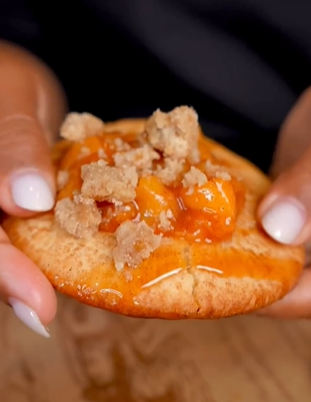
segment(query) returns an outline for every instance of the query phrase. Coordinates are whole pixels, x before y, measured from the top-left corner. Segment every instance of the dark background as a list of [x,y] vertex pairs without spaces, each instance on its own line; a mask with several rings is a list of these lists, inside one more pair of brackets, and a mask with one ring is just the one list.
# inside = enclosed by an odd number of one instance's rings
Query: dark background
[[250,159],[265,171],[269,168],[279,128],[286,115],[302,91],[310,85],[311,59],[311,2],[305,1],[250,0],[246,1],[218,0],[53,0],[38,1],[32,0],[0,0],[0,38],[12,41],[25,47],[39,56],[55,71],[65,88],[72,110],[90,112],[108,121],[125,117],[142,117],[150,115],[157,107],[167,111],[182,104],[192,105],[197,111],[206,134]]

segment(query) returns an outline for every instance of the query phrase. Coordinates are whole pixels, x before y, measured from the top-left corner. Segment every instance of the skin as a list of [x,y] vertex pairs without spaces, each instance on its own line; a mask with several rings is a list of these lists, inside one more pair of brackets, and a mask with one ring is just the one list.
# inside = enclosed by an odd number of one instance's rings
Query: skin
[[[16,206],[11,195],[10,180],[16,175],[28,170],[37,170],[45,179],[55,193],[55,185],[51,162],[49,156],[49,146],[56,139],[58,130],[66,112],[66,101],[61,87],[53,73],[38,60],[24,51],[10,44],[0,42],[0,86],[2,96],[0,100],[0,207],[4,212],[18,216],[29,216],[33,214]],[[258,216],[260,220],[272,204],[276,202],[281,195],[287,195],[299,200],[306,209],[306,223],[301,233],[295,240],[295,244],[307,244],[311,236],[311,165],[307,163],[311,157],[311,137],[309,131],[311,127],[311,90],[307,90],[301,97],[289,115],[281,129],[272,171],[275,182],[270,191],[259,207]],[[37,266],[19,251],[12,246],[4,232],[0,229],[0,299],[7,304],[10,297],[18,299],[34,310],[43,324],[48,325],[53,319],[56,313],[56,298],[53,288]],[[311,316],[311,270],[305,270],[297,287],[281,301],[259,312],[260,315],[291,318]]]
[[274,180],[273,186],[259,207],[258,212],[258,217],[260,221],[272,205],[276,204],[284,197],[289,197],[296,202],[300,204],[305,214],[305,223],[301,231],[291,244],[306,246],[306,267],[298,284],[285,298],[259,312],[260,315],[283,318],[311,318],[311,312],[311,262],[311,166],[310,162],[311,156],[311,88],[308,88],[300,97],[286,118],[281,128],[275,153],[274,160],[271,170],[271,175]]
[[[52,73],[39,61],[21,49],[0,41],[0,86],[1,90],[0,109],[0,207],[5,213],[21,216],[31,216],[32,212],[19,208],[14,202],[11,195],[11,180],[14,176],[30,170],[39,172],[49,184],[51,189],[55,192],[55,186],[52,165],[49,156],[49,146],[56,138],[58,129],[64,117],[66,110],[65,97],[59,83]],[[0,227],[0,299],[6,303],[10,297],[18,299],[35,311],[43,324],[46,325],[52,321],[56,313],[56,298],[53,288],[33,262],[11,245],[2,229]]]

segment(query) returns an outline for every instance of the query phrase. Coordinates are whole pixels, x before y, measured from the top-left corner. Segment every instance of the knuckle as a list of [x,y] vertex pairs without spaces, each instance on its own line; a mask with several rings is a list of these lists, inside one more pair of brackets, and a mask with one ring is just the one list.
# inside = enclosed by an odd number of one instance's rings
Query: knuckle
[[31,119],[13,118],[0,122],[0,170],[9,170],[9,167],[18,165],[20,166],[27,165],[28,161],[37,160],[41,160],[47,149],[44,144],[42,131],[37,122]]

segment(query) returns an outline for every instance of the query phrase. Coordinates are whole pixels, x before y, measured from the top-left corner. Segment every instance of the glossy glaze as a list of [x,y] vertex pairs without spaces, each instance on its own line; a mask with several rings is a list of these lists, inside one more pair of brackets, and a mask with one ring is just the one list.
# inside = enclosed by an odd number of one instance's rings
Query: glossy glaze
[[[243,185],[234,178],[230,181],[217,178],[211,176],[206,184],[200,187],[195,186],[190,195],[188,189],[183,187],[181,180],[182,176],[170,187],[164,186],[156,176],[149,176],[140,178],[137,189],[137,196],[134,202],[116,207],[112,204],[107,202],[98,202],[103,218],[100,230],[113,233],[123,220],[132,219],[138,221],[145,220],[157,233],[161,233],[166,237],[177,239],[184,239],[190,242],[209,242],[228,240],[234,231],[237,217],[243,206],[245,189]],[[58,200],[68,197],[72,197],[73,192],[80,190],[82,184],[81,171],[82,166],[99,160],[98,149],[104,149],[109,164],[113,164],[112,156],[116,151],[113,139],[120,136],[118,132],[100,137],[87,137],[83,142],[71,144],[64,154],[58,166],[59,170],[65,170],[69,172],[69,180],[64,188],[57,195]],[[172,212],[171,229],[167,231],[159,229],[159,216],[162,211],[166,213],[168,211]],[[200,141],[200,147],[201,161],[197,166],[204,171],[204,163],[207,158],[213,162],[213,158],[203,141]],[[122,137],[133,149],[138,145],[135,135],[130,134]],[[87,149],[90,154],[81,157],[82,149]],[[188,170],[189,166],[185,163],[184,170]],[[154,165],[163,163],[161,159]]]

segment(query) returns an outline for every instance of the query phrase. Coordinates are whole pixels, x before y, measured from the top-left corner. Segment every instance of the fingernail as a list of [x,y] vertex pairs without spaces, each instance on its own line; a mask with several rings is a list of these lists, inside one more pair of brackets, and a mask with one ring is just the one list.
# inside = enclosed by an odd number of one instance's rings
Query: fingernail
[[22,302],[16,299],[12,298],[11,297],[8,301],[12,307],[14,311],[16,316],[27,326],[36,333],[44,337],[49,338],[50,336],[49,332],[48,332],[47,328],[44,327],[36,313],[30,308]]
[[27,174],[20,175],[13,178],[11,190],[13,199],[16,205],[24,209],[32,211],[48,211],[53,207],[54,203],[54,199],[53,194],[49,186],[43,178],[37,174],[33,173],[25,173]]
[[279,201],[271,207],[262,219],[262,225],[265,230],[272,238],[281,243],[286,244],[290,244],[298,237],[306,222],[306,212],[303,206],[294,199],[285,199]]

